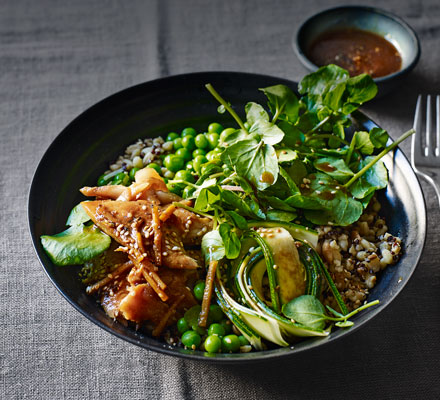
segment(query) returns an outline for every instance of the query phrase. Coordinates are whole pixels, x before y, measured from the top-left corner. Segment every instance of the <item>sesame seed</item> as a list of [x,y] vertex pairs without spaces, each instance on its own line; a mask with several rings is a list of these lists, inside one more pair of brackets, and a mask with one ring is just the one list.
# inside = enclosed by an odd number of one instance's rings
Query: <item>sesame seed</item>
[[127,215],[128,218],[131,218],[132,217],[132,213],[130,211]]

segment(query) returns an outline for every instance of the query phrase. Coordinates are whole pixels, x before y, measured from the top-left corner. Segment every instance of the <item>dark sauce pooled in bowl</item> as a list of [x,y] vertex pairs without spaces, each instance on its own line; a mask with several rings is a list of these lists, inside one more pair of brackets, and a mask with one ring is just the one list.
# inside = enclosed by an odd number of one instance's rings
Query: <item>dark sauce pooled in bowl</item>
[[385,76],[394,73],[401,69],[402,61],[400,54],[394,45],[381,36],[371,32],[353,28],[342,28],[324,32],[317,37],[310,46],[306,54],[315,65],[322,66],[330,64],[335,64],[349,71],[350,75],[354,76],[364,73],[368,73],[374,78]]

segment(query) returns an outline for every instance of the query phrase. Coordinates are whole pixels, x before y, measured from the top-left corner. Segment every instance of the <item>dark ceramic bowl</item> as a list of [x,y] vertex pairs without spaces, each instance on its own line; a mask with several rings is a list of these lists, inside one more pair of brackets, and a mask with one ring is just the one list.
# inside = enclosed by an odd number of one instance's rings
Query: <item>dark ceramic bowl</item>
[[[404,245],[403,255],[398,264],[385,270],[370,295],[369,300],[380,299],[380,304],[364,311],[353,318],[355,326],[347,330],[337,329],[327,338],[308,339],[298,343],[292,348],[280,348],[266,351],[237,354],[222,354],[208,355],[200,351],[189,351],[179,347],[172,347],[161,341],[110,319],[92,296],[87,296],[78,276],[79,267],[58,267],[52,264],[42,247],[39,239],[42,234],[52,234],[65,230],[65,221],[72,207],[83,199],[78,189],[86,185],[94,185],[98,177],[119,154],[136,139],[164,135],[171,131],[179,131],[186,126],[192,126],[199,130],[206,129],[208,122],[217,121],[227,126],[235,126],[234,120],[226,114],[218,115],[216,102],[203,86],[209,82],[242,114],[246,102],[252,100],[265,105],[265,96],[257,89],[276,84],[285,84],[296,90],[297,83],[269,76],[241,73],[213,72],[181,75],[148,82],[122,91],[103,100],[80,115],[65,128],[48,148],[35,173],[30,191],[28,209],[30,231],[36,252],[49,278],[68,302],[87,318],[110,333],[139,346],[152,350],[189,359],[208,360],[222,363],[259,360],[289,356],[339,339],[360,328],[387,306],[403,288],[416,268],[424,245],[426,224],[425,205],[420,185],[407,159],[399,150],[385,158],[390,177],[389,188],[381,193],[384,214],[390,231],[402,238]],[[367,130],[376,125],[362,113],[355,113],[353,128]]]
[[402,66],[400,70],[392,74],[374,79],[379,88],[378,97],[385,95],[400,84],[404,78],[416,65],[420,57],[421,50],[418,38],[415,32],[405,21],[393,14],[380,9],[363,6],[345,6],[328,9],[314,15],[308,19],[301,25],[293,39],[293,47],[301,63],[312,72],[318,68],[307,56],[307,51],[311,45],[320,34],[338,28],[354,28],[369,31],[382,36],[393,44],[402,56]]

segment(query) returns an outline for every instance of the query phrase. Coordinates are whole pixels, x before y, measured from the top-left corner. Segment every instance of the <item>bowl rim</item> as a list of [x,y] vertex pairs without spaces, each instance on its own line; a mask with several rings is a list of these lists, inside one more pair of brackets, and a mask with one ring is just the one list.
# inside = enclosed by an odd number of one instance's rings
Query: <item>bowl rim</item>
[[388,75],[381,77],[373,78],[374,82],[378,83],[385,82],[408,73],[413,69],[414,69],[421,56],[421,48],[420,41],[416,32],[405,20],[391,12],[377,7],[358,5],[350,5],[346,6],[338,6],[325,9],[308,17],[299,27],[292,37],[292,47],[297,57],[304,66],[311,71],[315,71],[320,68],[309,59],[305,53],[299,39],[306,26],[316,19],[320,18],[328,13],[340,10],[346,10],[351,11],[360,10],[364,10],[373,14],[381,15],[389,18],[405,28],[415,43],[416,51],[415,57],[413,59],[406,67]]
[[[73,128],[91,113],[111,104],[120,97],[124,97],[129,93],[138,91],[171,79],[187,79],[191,77],[199,77],[206,81],[207,76],[220,75],[228,76],[232,75],[244,77],[257,77],[263,79],[272,79],[278,82],[282,82],[291,86],[296,86],[297,82],[284,78],[269,75],[234,71],[206,71],[173,75],[144,82],[118,91],[102,99],[86,109],[67,124],[49,145],[40,160],[32,176],[32,182],[29,188],[28,195],[27,215],[29,232],[35,252],[42,268],[49,279],[63,298],[81,314],[89,320],[107,332],[121,339],[144,349],[189,360],[205,361],[215,364],[234,364],[238,363],[245,364],[289,357],[317,347],[313,341],[294,351],[276,351],[284,348],[250,353],[226,354],[219,357],[212,357],[201,351],[176,351],[176,347],[146,343],[112,329],[111,327],[105,324],[82,308],[61,288],[46,268],[41,254],[42,250],[39,241],[33,229],[34,225],[32,203],[37,185],[36,180],[52,150],[65,136],[70,134]],[[422,224],[423,241],[420,245],[420,251],[416,258],[414,266],[404,282],[392,295],[386,304],[372,310],[361,324],[356,324],[342,335],[324,338],[318,348],[347,336],[366,324],[385,308],[390,305],[406,285],[416,270],[423,252],[426,240],[426,226],[427,216],[426,203],[419,179],[414,172],[413,177],[420,190],[423,207],[423,220],[418,222]],[[363,118],[375,125],[378,126],[374,121],[360,111],[355,111],[359,118]],[[395,152],[404,158],[407,164],[412,169],[408,159],[398,146]]]

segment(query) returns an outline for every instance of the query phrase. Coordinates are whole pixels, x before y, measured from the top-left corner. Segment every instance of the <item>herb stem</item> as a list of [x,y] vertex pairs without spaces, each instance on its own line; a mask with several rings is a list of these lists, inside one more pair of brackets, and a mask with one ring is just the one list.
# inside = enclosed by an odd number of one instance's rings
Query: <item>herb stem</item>
[[306,133],[306,136],[310,136],[309,135],[317,130],[327,122],[330,118],[330,116],[328,116],[326,117],[316,125],[316,126]]
[[395,141],[387,147],[381,152],[371,161],[364,167],[353,176],[353,177],[343,186],[347,188],[351,185],[365,173],[369,169],[381,159],[385,155],[396,147],[403,141],[410,136],[415,133],[415,129],[411,129],[406,132]]
[[219,94],[209,82],[208,84],[204,85],[211,94],[219,103],[225,107],[225,108],[231,115],[236,121],[240,127],[242,129],[246,132],[248,132],[244,125],[244,124],[240,118],[232,108]]
[[196,188],[196,189],[200,187],[197,185],[184,180],[169,180],[168,183],[173,184],[179,184],[181,183],[186,185],[189,186]]
[[356,134],[354,134],[350,144],[350,146],[346,156],[345,162],[347,165],[347,167],[349,163],[353,153],[356,140]]
[[280,115],[281,115],[282,109],[283,108],[278,108],[272,120],[272,123],[275,124],[275,123]]

